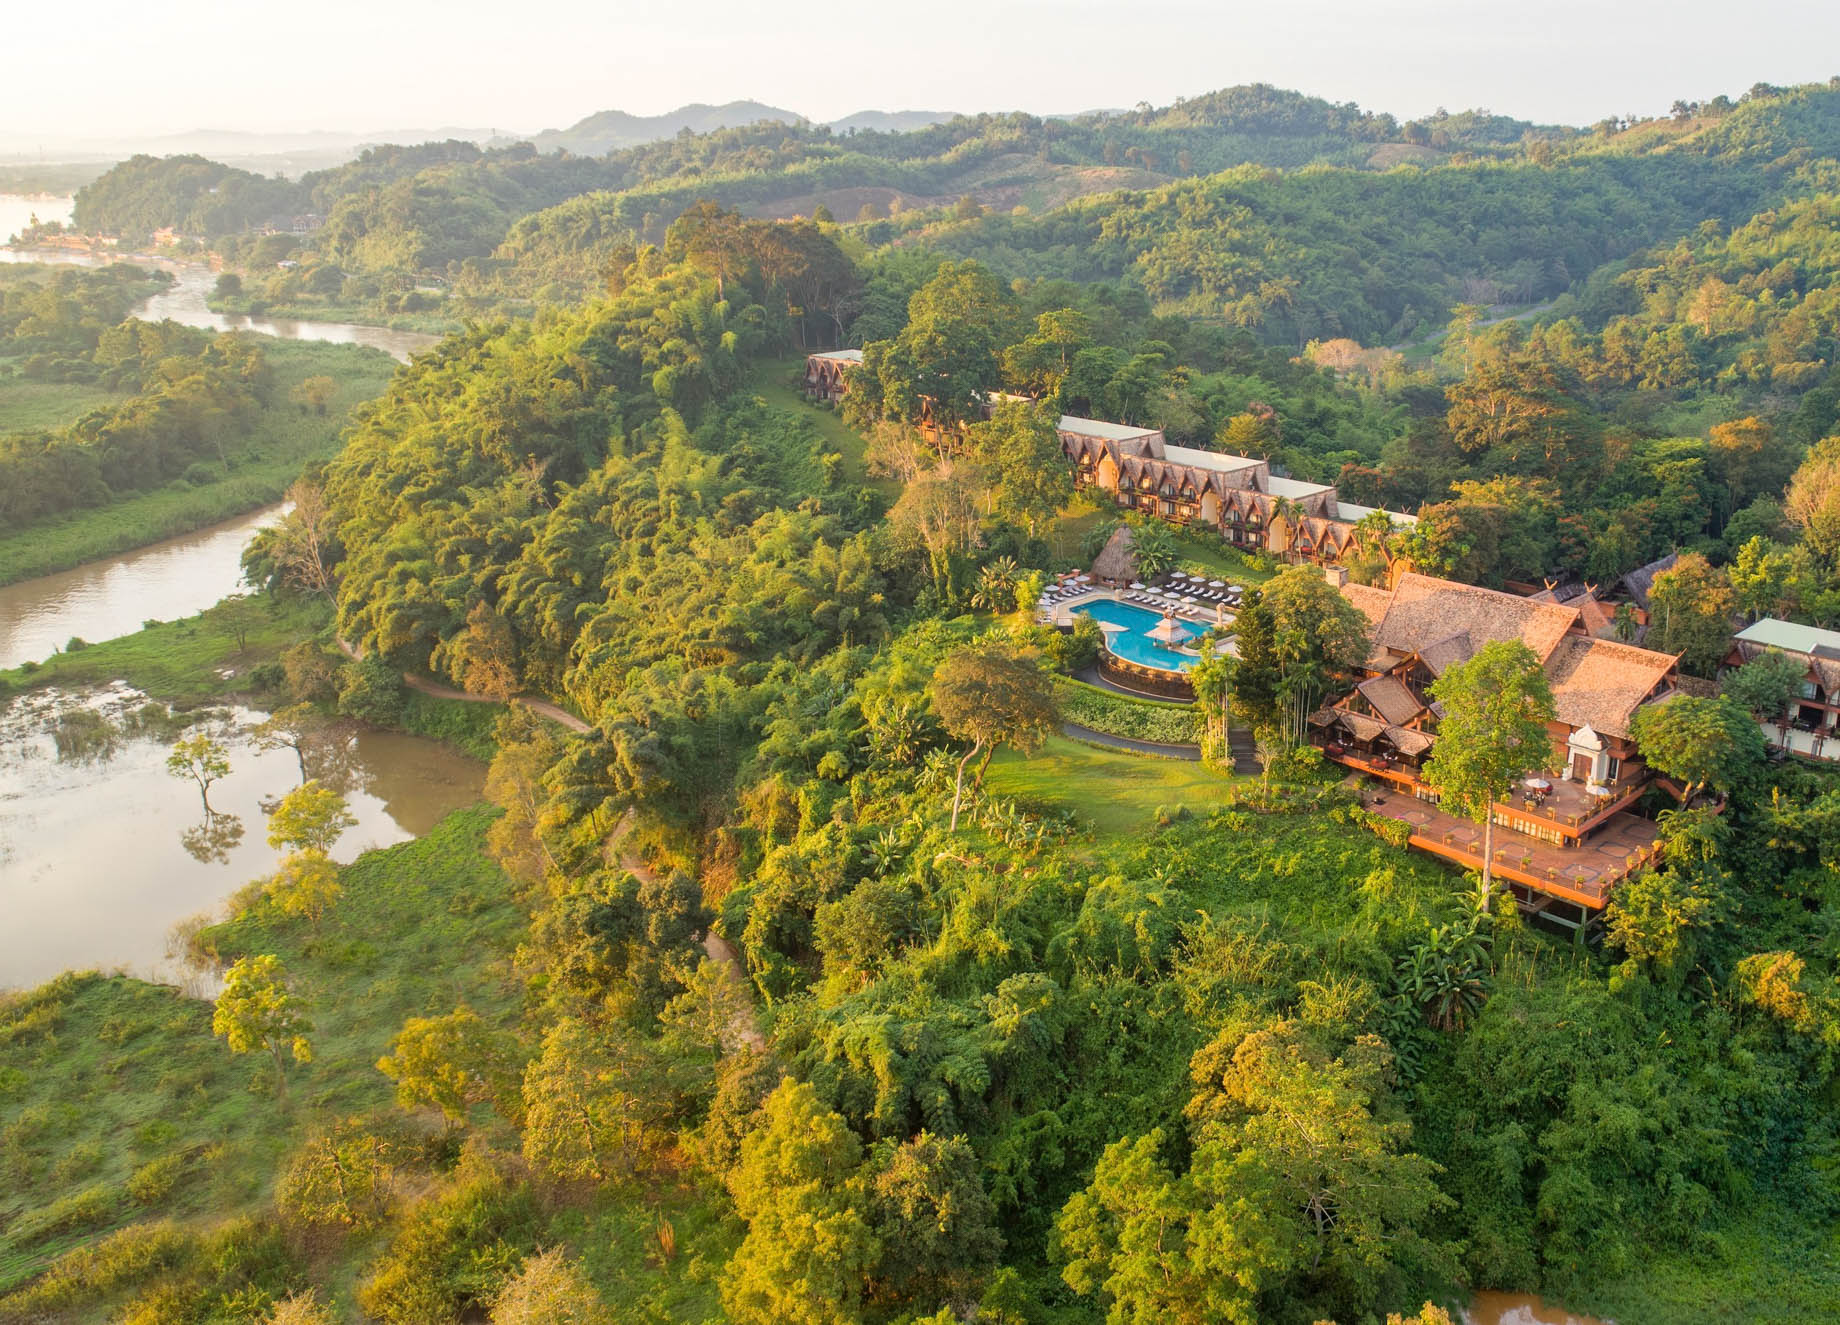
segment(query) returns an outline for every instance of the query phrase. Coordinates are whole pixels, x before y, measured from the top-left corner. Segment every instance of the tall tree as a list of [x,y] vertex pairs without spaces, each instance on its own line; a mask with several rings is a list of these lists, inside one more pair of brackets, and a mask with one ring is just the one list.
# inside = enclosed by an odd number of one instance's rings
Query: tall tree
[[992,477],[995,513],[1023,523],[1032,537],[1041,525],[1052,520],[1073,495],[1073,479],[1056,430],[1057,413],[1048,407],[1021,402],[1007,402],[999,405],[988,421],[970,426],[970,451]]
[[1235,622],[1240,657],[1233,680],[1237,696],[1255,724],[1281,732],[1294,744],[1302,739],[1308,715],[1368,654],[1368,623],[1365,617],[1313,567],[1289,567],[1250,596]]
[[1026,753],[1039,747],[1059,722],[1051,685],[1036,657],[998,640],[989,638],[956,650],[937,667],[930,689],[931,700],[948,735],[969,745],[958,764],[950,829],[955,832],[961,805],[966,766],[978,753],[985,755],[978,772],[979,780],[998,746],[1007,745]]
[[1473,820],[1484,830],[1480,909],[1487,910],[1491,880],[1494,806],[1525,773],[1549,768],[1556,758],[1547,725],[1555,718],[1550,684],[1537,656],[1520,640],[1498,640],[1484,645],[1471,659],[1451,667],[1431,686],[1431,697],[1443,705],[1434,747],[1424,766],[1424,780],[1439,792],[1442,805]]
[[1729,648],[1736,602],[1732,588],[1724,572],[1713,567],[1698,553],[1683,553],[1672,568],[1655,575],[1650,592],[1650,647],[1681,655],[1682,666],[1697,675],[1712,676]]
[[285,1055],[300,1063],[311,1062],[311,1046],[307,1036],[312,1028],[297,997],[289,991],[285,969],[273,953],[239,958],[225,975],[224,987],[216,1001],[212,1024],[213,1034],[225,1040],[232,1053],[268,1052],[275,1066],[278,1094],[285,1097]]
[[1754,716],[1730,696],[1711,698],[1677,695],[1665,702],[1638,709],[1631,726],[1641,753],[1651,768],[1682,783],[1682,802],[1688,805],[1701,790],[1711,789],[1723,797],[1740,788],[1761,769],[1766,742]]

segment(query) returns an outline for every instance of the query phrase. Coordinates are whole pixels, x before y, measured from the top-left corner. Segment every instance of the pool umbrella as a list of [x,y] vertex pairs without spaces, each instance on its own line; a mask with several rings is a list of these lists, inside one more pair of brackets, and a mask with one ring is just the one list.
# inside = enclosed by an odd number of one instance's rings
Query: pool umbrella
[[1217,589],[1225,587],[1225,582],[1218,580],[1210,580],[1208,586]]
[[1132,581],[1130,585],[1130,589],[1142,591],[1147,586],[1140,581]]
[[1169,616],[1165,616],[1146,634],[1154,641],[1164,644],[1175,644],[1185,641],[1189,636],[1188,631]]

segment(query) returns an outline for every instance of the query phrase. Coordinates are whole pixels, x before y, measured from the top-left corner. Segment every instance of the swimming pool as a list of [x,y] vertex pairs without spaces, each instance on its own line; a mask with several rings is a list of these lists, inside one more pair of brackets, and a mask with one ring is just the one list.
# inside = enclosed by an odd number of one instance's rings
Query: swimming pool
[[[1126,603],[1102,599],[1072,607],[1071,612],[1087,615],[1100,622],[1120,625],[1125,629],[1105,632],[1107,645],[1118,657],[1141,666],[1167,671],[1185,671],[1191,669],[1198,659],[1180,653],[1150,638],[1148,633],[1162,618],[1157,612]],[[1186,642],[1197,638],[1202,632],[1190,624],[1178,622]]]

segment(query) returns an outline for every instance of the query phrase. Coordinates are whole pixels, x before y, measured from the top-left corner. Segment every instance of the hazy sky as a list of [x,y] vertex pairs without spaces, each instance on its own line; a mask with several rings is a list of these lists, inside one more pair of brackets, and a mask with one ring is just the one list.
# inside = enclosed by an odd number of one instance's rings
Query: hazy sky
[[1167,101],[1239,82],[1267,82],[1406,116],[1476,107],[1535,120],[1586,123],[1615,113],[1663,113],[1673,99],[1738,93],[1755,82],[1796,83],[1840,74],[1840,3],[1835,0],[1520,0],[1216,0],[930,0],[926,3],[749,3],[744,0],[558,0],[521,4],[467,0],[257,0],[89,0],[84,5],[18,4],[0,25],[8,72],[0,81],[0,138],[29,143],[210,128],[279,131],[464,126],[527,132],[566,125],[600,108],[656,113],[690,101],[760,100],[827,120],[862,108],[1063,111]]

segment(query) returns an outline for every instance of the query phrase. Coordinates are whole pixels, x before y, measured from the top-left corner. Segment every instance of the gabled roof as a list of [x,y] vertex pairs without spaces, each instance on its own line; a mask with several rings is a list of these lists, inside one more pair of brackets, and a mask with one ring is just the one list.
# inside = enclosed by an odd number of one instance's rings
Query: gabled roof
[[1644,611],[1648,611],[1650,594],[1654,578],[1659,574],[1673,568],[1679,557],[1676,551],[1624,575],[1621,582],[1635,604]]
[[1574,636],[1562,641],[1547,662],[1546,670],[1550,681],[1558,720],[1574,727],[1590,726],[1600,733],[1629,738],[1631,716],[1675,667],[1674,656],[1618,642]]
[[1466,630],[1428,645],[1418,651],[1418,658],[1434,676],[1440,676],[1452,666],[1470,659],[1475,651]]
[[1128,525],[1121,524],[1113,533],[1092,564],[1092,574],[1100,578],[1117,582],[1127,582],[1136,578],[1136,556],[1133,545],[1133,535]]
[[1398,677],[1389,674],[1372,678],[1359,684],[1357,688],[1360,694],[1389,725],[1402,726],[1412,721],[1424,711],[1424,707]]
[[1518,596],[1408,572],[1396,585],[1387,612],[1375,631],[1375,644],[1402,654],[1422,653],[1426,648],[1459,634],[1467,634],[1474,648],[1495,640],[1520,639],[1544,662],[1578,618],[1575,609],[1554,604],[1542,604]]

